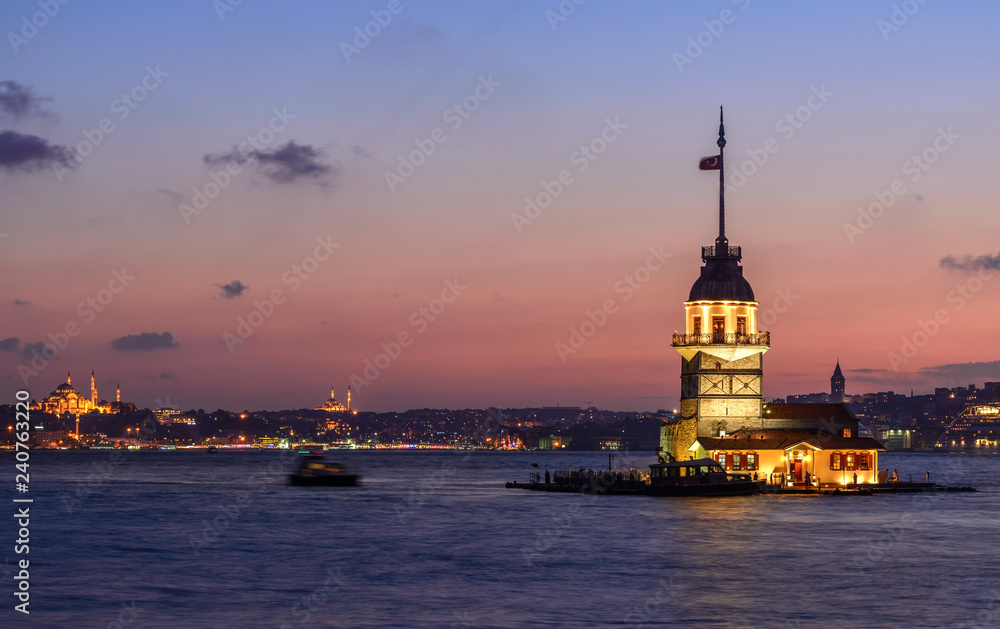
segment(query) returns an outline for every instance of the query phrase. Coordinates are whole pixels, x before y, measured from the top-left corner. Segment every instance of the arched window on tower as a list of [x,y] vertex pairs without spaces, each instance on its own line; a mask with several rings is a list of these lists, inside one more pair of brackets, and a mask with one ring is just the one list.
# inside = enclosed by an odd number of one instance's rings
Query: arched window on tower
[[721,363],[717,361],[715,364],[715,370],[717,371],[721,371]]

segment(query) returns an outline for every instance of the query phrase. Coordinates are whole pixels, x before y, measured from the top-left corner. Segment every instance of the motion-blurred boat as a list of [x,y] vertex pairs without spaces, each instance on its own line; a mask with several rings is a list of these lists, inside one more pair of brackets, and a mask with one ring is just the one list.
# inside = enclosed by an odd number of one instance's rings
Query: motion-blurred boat
[[302,457],[298,470],[289,476],[289,484],[296,486],[357,486],[359,479],[359,475],[348,470],[341,464],[331,461],[318,454],[313,454]]

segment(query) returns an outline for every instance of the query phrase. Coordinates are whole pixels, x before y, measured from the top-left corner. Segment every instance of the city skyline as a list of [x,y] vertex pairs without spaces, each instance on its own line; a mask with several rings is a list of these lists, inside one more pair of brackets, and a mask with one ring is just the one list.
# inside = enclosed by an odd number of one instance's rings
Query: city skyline
[[[332,382],[365,410],[589,405],[626,410],[673,408],[681,392],[671,334],[685,328],[682,303],[698,274],[700,247],[715,238],[718,181],[697,163],[713,153],[719,104],[727,106],[727,236],[743,249],[743,266],[759,303],[759,328],[773,333],[762,392],[768,398],[826,390],[834,363],[841,361],[850,395],[866,390],[926,391],[1000,379],[1000,359],[987,339],[998,307],[998,227],[988,173],[1000,91],[990,83],[989,25],[999,9],[983,2],[949,10],[929,3],[899,17],[894,4],[857,5],[848,15],[834,5],[752,4],[748,1],[625,8],[586,2],[564,16],[557,7],[492,3],[476,9],[433,3],[310,4],[310,12],[246,3],[222,11],[205,2],[83,11],[66,4],[29,38],[23,29],[38,5],[14,2],[0,9],[7,40],[0,86],[0,179],[4,188],[0,251],[7,272],[0,302],[0,389],[9,400],[24,385],[39,400],[69,372],[107,374],[140,409],[166,400],[183,408],[282,409],[320,401]],[[60,349],[58,358],[32,364],[41,342]]]

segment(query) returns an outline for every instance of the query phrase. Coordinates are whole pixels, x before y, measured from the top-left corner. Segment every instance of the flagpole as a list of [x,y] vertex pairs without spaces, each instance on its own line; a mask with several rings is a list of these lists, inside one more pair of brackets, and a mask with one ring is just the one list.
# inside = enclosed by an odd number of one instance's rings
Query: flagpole
[[[720,105],[720,117],[719,138],[717,142],[720,150],[719,157],[720,184],[719,197],[719,229],[718,246],[725,246],[727,243],[725,233],[724,194],[724,149],[726,142],[724,136],[723,109]],[[726,252],[716,250],[716,255],[720,256],[728,253],[728,248]]]

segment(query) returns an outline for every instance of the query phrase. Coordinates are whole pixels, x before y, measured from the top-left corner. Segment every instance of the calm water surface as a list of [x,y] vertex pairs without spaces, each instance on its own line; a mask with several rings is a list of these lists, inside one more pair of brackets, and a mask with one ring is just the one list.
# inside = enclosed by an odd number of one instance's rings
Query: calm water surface
[[[447,627],[1000,627],[1000,456],[965,454],[885,454],[880,463],[908,477],[979,487],[978,493],[857,497],[776,497],[685,499],[548,494],[504,489],[504,481],[526,479],[532,462],[549,469],[606,466],[608,456],[598,453],[342,452],[336,457],[365,473],[360,488],[292,488],[283,483],[290,464],[274,452],[207,453],[179,452],[128,452],[113,466],[110,452],[35,452],[32,459],[31,619],[11,611],[15,601],[9,593],[0,620],[2,627]],[[5,544],[0,557],[15,560],[12,544]],[[17,533],[8,514],[6,539]]]

